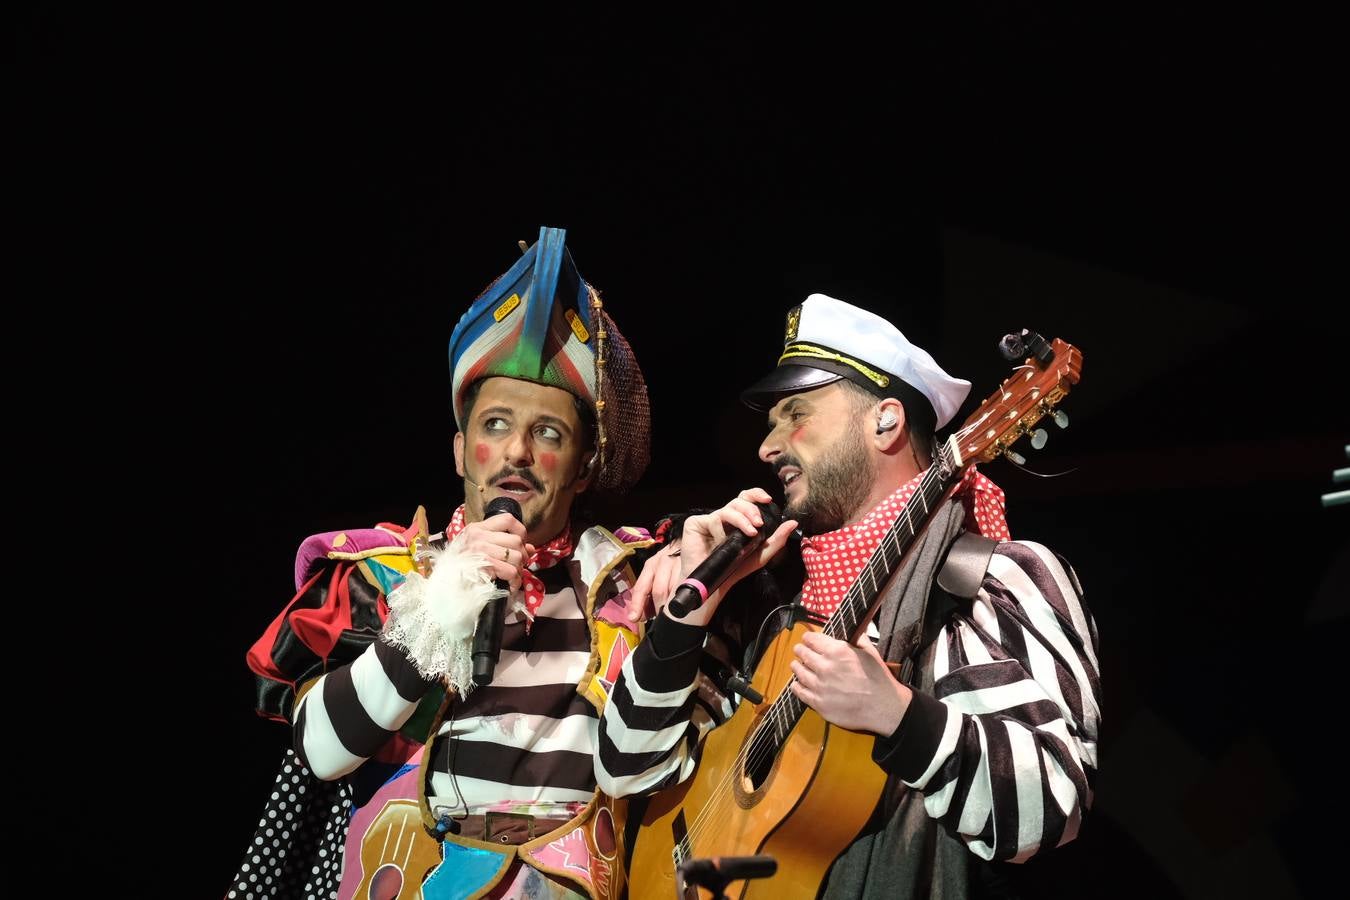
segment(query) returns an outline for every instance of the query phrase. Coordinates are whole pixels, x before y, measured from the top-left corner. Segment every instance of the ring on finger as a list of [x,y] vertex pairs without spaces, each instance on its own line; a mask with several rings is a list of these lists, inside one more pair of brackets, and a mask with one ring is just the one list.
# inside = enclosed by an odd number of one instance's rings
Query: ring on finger
[[509,563],[510,557],[510,552],[511,554],[510,548],[503,548],[503,557],[504,561],[508,561]]

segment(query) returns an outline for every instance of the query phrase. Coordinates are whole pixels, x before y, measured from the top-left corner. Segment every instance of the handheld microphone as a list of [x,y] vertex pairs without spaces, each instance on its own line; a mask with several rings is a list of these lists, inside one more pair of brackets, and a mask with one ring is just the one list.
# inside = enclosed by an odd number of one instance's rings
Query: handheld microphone
[[755,548],[777,529],[782,520],[782,514],[775,503],[756,504],[761,513],[763,524],[755,536],[748,536],[738,529],[728,534],[690,574],[677,588],[667,606],[673,615],[681,617],[697,608],[715,591],[731,572],[744,554]]
[[[510,586],[503,579],[495,579],[496,587],[505,593],[489,601],[480,612],[472,642],[471,654],[474,684],[478,686],[488,685],[492,682],[501,647],[507,596]],[[522,513],[519,503],[511,497],[498,497],[489,502],[484,511],[485,519],[501,513],[509,513],[518,521],[522,521]]]

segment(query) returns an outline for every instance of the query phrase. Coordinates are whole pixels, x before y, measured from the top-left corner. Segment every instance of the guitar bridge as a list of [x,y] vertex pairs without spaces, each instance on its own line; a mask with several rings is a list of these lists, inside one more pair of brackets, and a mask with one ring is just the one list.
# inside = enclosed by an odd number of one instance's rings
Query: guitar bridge
[[688,854],[687,839],[687,829],[684,810],[680,810],[671,822],[672,834],[674,844],[671,853],[673,862],[676,869],[684,862]]

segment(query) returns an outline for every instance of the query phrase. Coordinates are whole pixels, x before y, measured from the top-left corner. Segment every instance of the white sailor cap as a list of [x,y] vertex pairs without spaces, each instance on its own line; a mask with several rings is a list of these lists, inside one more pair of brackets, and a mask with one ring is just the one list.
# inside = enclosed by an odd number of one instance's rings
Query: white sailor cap
[[765,412],[785,396],[817,388],[846,378],[882,398],[895,397],[903,402],[917,400],[907,396],[911,389],[926,399],[936,417],[935,429],[943,427],[951,420],[970,391],[971,382],[948,375],[927,351],[909,341],[899,329],[880,316],[824,294],[810,294],[802,304],[788,311],[784,350],[774,371],[742,393],[742,400],[752,408]]

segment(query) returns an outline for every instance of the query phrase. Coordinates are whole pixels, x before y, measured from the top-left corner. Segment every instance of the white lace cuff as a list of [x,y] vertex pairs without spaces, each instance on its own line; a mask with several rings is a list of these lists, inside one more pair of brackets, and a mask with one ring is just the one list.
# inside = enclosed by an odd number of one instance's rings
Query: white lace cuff
[[477,554],[464,552],[462,540],[456,539],[443,550],[432,552],[432,573],[426,578],[415,570],[407,575],[405,582],[388,595],[389,614],[381,638],[387,643],[404,651],[423,678],[444,678],[450,687],[464,697],[473,687],[471,654],[472,638],[480,611],[491,600],[504,594],[494,583],[485,559]]

